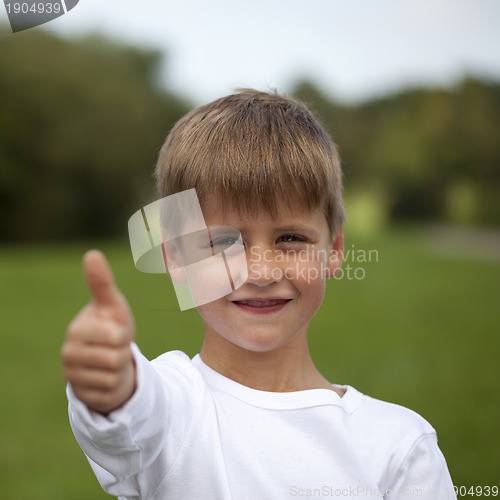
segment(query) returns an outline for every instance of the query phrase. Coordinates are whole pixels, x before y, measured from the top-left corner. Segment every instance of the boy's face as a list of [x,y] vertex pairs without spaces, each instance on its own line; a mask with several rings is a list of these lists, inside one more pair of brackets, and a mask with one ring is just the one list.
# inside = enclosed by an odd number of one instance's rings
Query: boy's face
[[203,213],[207,226],[232,226],[240,231],[244,242],[248,269],[248,277],[244,284],[225,297],[197,307],[205,326],[205,347],[209,345],[223,355],[222,349],[232,349],[256,352],[267,352],[279,349],[292,343],[301,344],[306,339],[308,323],[319,307],[324,297],[326,277],[332,277],[341,266],[343,245],[342,233],[332,243],[326,219],[321,209],[310,212],[300,208],[291,211],[283,204],[279,205],[278,218],[273,218],[264,212],[249,216],[238,215],[237,210],[227,210],[223,212],[213,199],[203,204]]

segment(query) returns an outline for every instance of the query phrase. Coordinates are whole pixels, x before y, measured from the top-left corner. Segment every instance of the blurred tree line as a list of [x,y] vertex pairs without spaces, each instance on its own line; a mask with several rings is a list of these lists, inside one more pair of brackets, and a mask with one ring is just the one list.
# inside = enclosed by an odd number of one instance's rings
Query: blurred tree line
[[157,74],[163,55],[159,52],[122,45],[96,35],[74,40],[66,40],[40,30],[33,30],[6,36],[8,29],[0,27],[0,219],[0,241],[113,236],[126,233],[128,216],[155,198],[152,171],[160,146],[173,123],[191,108],[179,98],[160,88]]
[[[7,36],[10,30],[0,27],[0,241],[118,236],[125,233],[129,215],[156,197],[152,173],[159,149],[172,124],[191,108],[190,104],[160,86],[158,76],[162,56],[161,52],[129,46],[95,35],[69,41],[38,29]],[[344,105],[326,98],[311,82],[304,81],[296,86],[293,94],[310,105],[320,117],[340,146],[346,178],[346,201],[353,209],[361,207],[364,215],[377,213],[376,224],[400,220],[499,225],[500,221],[500,84],[468,78],[454,89],[442,90],[413,89],[356,105]]]
[[356,105],[348,106],[333,102],[324,96],[312,83],[305,81],[295,86],[294,95],[307,103],[314,109],[339,145],[344,166],[346,186],[346,199],[369,200],[363,205],[368,209],[383,210],[383,218],[389,221],[402,220],[428,221],[444,223],[500,225],[500,83],[467,78],[452,89],[411,89]]

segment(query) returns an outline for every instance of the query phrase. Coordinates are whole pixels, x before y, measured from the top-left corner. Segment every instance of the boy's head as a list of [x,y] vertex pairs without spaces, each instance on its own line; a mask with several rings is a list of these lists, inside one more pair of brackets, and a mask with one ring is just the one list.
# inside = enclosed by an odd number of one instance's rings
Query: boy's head
[[242,214],[255,214],[263,211],[274,217],[280,204],[293,208],[301,207],[306,210],[321,209],[325,215],[332,240],[338,235],[344,222],[345,216],[342,200],[342,176],[337,149],[331,138],[318,121],[304,105],[284,96],[245,89],[236,94],[225,97],[191,111],[173,127],[160,153],[156,169],[157,182],[160,196],[164,197],[188,189],[195,188],[202,207],[211,198],[217,199],[223,207],[235,208]]
[[[233,349],[259,352],[294,346],[302,350],[309,322],[324,298],[326,278],[334,276],[342,263],[344,209],[342,204],[340,163],[336,147],[328,134],[305,106],[283,96],[248,90],[236,93],[191,111],[174,126],[161,151],[156,171],[160,196],[170,202],[174,194],[195,188],[208,231],[197,232],[191,216],[193,206],[182,196],[181,205],[161,208],[162,228],[170,241],[168,232],[175,233],[183,225],[181,233],[190,235],[189,243],[167,244],[164,256],[174,284],[188,284],[192,301],[203,319],[205,328],[204,356],[215,364]],[[236,242],[235,235],[215,235],[216,228],[236,228],[243,244],[235,253],[218,250]],[[172,215],[175,220],[173,232],[169,219]],[[203,242],[196,240],[201,233]]]

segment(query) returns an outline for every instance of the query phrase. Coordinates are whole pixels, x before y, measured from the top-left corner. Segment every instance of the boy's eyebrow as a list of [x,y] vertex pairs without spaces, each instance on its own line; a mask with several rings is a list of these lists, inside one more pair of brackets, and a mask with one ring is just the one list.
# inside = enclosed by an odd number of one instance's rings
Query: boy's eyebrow
[[279,226],[272,229],[278,232],[311,232],[315,234],[318,234],[318,229],[313,226],[312,226],[305,224],[293,224],[295,225]]
[[[319,237],[320,232],[315,226],[304,224],[297,223],[292,225],[287,225],[272,227],[271,230],[276,233],[305,233],[317,237]],[[237,228],[242,234],[246,233],[246,227],[239,227]],[[217,227],[224,227],[218,224],[214,225],[208,224],[208,228]],[[232,228],[234,226],[226,226]]]

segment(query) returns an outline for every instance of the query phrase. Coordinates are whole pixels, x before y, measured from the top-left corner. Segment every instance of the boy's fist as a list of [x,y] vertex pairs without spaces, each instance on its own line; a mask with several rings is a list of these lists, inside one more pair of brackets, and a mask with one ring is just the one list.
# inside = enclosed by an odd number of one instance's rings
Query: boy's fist
[[135,328],[133,318],[127,302],[115,284],[111,270],[103,254],[95,249],[84,254],[83,267],[88,286],[93,298],[92,302],[82,309],[70,324],[67,331],[66,338],[61,351],[64,375],[69,382],[75,395],[91,409],[105,415],[123,405],[133,395],[135,388],[135,368],[130,344],[134,337]]

